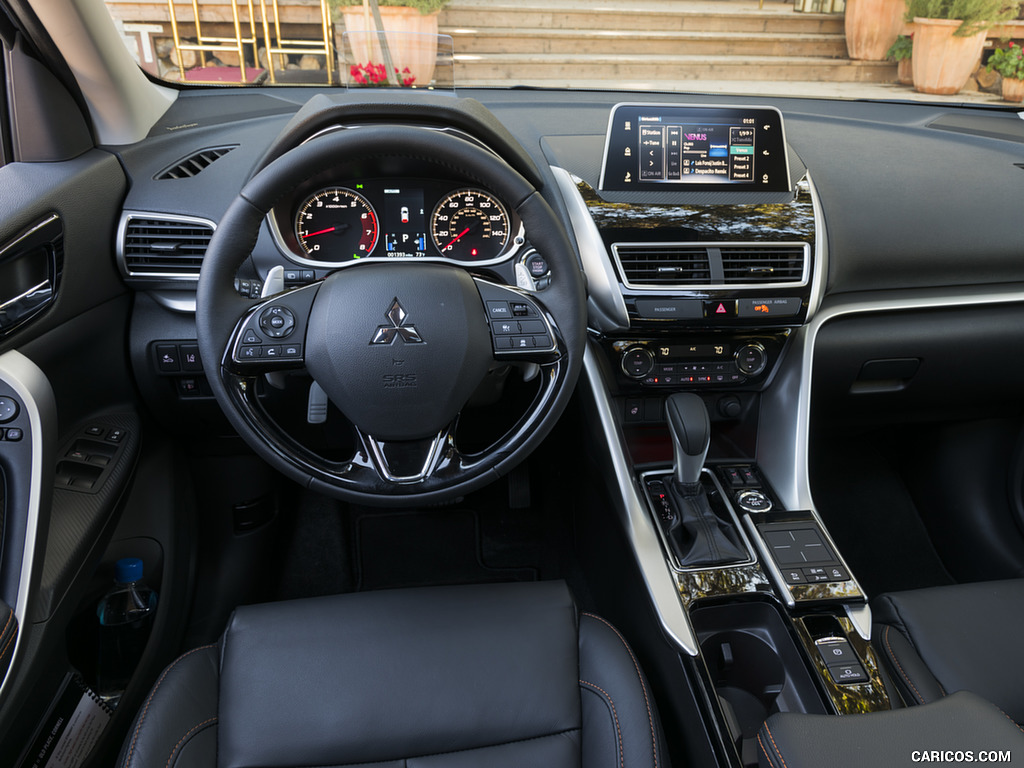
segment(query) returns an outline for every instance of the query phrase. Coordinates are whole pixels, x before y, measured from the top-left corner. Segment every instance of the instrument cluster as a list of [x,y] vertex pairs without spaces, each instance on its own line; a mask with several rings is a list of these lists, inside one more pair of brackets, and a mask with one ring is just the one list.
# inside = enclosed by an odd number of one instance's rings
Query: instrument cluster
[[522,222],[493,193],[477,187],[427,178],[371,178],[323,184],[301,190],[289,205],[279,205],[271,215],[272,225],[289,258],[299,264],[331,268],[366,259],[443,259],[463,265],[493,264],[508,259],[523,243]]

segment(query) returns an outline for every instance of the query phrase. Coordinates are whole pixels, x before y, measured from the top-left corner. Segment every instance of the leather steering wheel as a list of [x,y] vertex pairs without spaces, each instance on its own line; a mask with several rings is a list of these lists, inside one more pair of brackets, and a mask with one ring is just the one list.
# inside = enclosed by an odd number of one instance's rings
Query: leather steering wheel
[[[347,501],[390,506],[443,501],[487,484],[523,460],[552,428],[568,401],[580,370],[585,340],[586,300],[580,266],[561,224],[541,195],[502,159],[477,144],[450,133],[413,126],[391,125],[341,130],[320,135],[281,155],[250,179],[219,223],[204,259],[197,291],[198,341],[216,399],[239,435],[272,466],[302,485]],[[337,270],[321,281],[255,301],[241,297],[233,287],[238,268],[251,253],[268,212],[304,181],[351,157],[367,163],[413,162],[492,190],[521,216],[528,241],[549,261],[554,279],[543,292],[523,291],[441,260],[359,262]],[[300,444],[270,417],[257,397],[258,378],[267,373],[304,368],[356,432],[355,451],[346,461],[329,460]],[[513,426],[486,450],[465,454],[456,442],[456,427],[465,405],[492,366],[503,361],[536,363],[541,369],[537,394]],[[532,347],[509,349],[498,323],[530,323]],[[262,354],[269,343],[281,350],[272,358]]]

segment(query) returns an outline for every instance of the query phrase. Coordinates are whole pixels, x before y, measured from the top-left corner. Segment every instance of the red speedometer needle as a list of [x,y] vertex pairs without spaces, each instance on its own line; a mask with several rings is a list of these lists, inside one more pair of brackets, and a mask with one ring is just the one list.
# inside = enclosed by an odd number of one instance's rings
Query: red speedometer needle
[[446,250],[471,230],[468,226],[454,238],[446,245],[441,249],[442,251]]
[[303,239],[322,234],[331,232],[336,230],[336,227],[331,227],[303,235]]

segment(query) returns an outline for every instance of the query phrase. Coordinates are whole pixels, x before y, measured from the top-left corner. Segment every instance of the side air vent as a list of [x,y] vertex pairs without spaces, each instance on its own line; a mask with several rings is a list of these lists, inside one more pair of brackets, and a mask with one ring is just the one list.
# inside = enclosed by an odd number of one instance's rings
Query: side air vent
[[803,280],[805,259],[805,249],[801,246],[789,247],[721,247],[721,254],[724,283],[729,285],[744,284],[752,285],[786,283],[798,283]]
[[624,283],[627,287],[644,289],[687,288],[711,289],[726,286],[744,287],[777,286],[795,287],[807,284],[810,246],[801,243],[771,244],[733,243],[713,244],[677,243],[618,243],[611,246]]
[[180,217],[129,215],[123,220],[120,242],[124,271],[130,277],[194,280],[198,278],[203,259],[215,227],[211,222],[187,217]]
[[155,176],[157,180],[192,178],[199,174],[217,160],[236,148],[238,144],[220,147],[206,148],[184,158]]
[[640,245],[617,245],[613,248],[619,261],[625,282],[629,285],[672,286],[701,285],[709,283],[711,278],[709,256],[706,247],[695,247]]

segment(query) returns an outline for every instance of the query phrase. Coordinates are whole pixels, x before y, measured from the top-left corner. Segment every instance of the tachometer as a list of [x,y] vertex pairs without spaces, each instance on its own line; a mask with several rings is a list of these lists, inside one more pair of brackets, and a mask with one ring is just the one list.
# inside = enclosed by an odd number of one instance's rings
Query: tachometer
[[443,255],[459,261],[484,261],[497,257],[504,249],[509,239],[510,227],[508,214],[495,197],[479,190],[463,189],[447,195],[435,206],[431,219],[431,233],[434,243]]
[[361,195],[342,186],[319,191],[301,205],[296,216],[295,225],[296,238],[304,253],[312,260],[336,263],[367,257],[373,250],[378,240],[379,230],[378,219],[372,205]]

